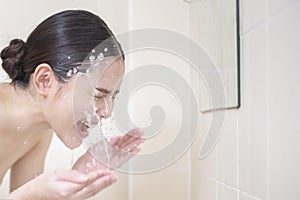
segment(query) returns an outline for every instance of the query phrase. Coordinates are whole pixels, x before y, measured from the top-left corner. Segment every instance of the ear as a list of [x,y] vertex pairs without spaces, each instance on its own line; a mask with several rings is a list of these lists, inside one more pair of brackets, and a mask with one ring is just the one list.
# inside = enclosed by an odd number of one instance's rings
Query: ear
[[33,76],[33,82],[37,93],[45,97],[47,97],[50,91],[51,87],[54,83],[56,81],[54,73],[50,65],[49,65],[45,63],[38,65],[35,70]]

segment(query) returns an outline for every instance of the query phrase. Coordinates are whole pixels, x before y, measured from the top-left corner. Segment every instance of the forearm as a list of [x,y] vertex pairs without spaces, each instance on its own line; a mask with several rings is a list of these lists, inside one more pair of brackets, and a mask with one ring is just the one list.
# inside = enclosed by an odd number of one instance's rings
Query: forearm
[[28,183],[24,185],[15,190],[6,196],[2,198],[12,200],[34,200],[39,198],[35,195],[34,188],[31,187],[30,183]]

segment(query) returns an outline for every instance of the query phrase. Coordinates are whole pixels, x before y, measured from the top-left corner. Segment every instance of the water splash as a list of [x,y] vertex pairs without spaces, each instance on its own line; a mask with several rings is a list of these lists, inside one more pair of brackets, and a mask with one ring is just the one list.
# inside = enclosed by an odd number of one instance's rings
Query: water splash
[[[90,92],[91,96],[89,100],[86,99],[91,108],[80,112],[81,117],[79,119],[85,129],[81,128],[87,133],[87,137],[82,138],[84,146],[85,145],[93,157],[98,160],[100,159],[103,160],[99,155],[106,157],[107,162],[110,162],[111,153],[110,150],[110,142],[113,120],[112,118],[105,119],[100,117],[97,113],[97,108],[95,104],[94,94],[97,84],[99,80],[95,80],[95,78],[99,72],[102,72],[102,66],[104,70],[111,61],[110,58],[105,59],[104,52],[106,53],[110,50],[107,46],[102,48],[93,49],[85,61],[85,65],[89,66],[84,74],[80,72],[76,74],[80,76],[84,75],[90,82]],[[107,117],[111,111],[110,104],[111,99],[104,98],[103,104],[102,106]],[[95,163],[91,162],[85,167],[91,167]],[[115,48],[118,46],[114,43],[113,47]],[[112,75],[111,79],[115,78]]]
[[95,158],[92,158],[92,162],[87,162],[86,165],[87,168],[91,168],[95,166],[96,166],[97,163],[96,162]]
[[104,58],[104,54],[101,52],[100,52],[97,59],[100,61],[102,61]]
[[90,55],[89,59],[91,62],[95,60],[96,56],[95,58],[95,55],[91,54],[93,55]]
[[107,98],[104,98],[104,107],[105,105],[104,111],[107,115],[108,114],[110,110],[109,107],[108,101]]

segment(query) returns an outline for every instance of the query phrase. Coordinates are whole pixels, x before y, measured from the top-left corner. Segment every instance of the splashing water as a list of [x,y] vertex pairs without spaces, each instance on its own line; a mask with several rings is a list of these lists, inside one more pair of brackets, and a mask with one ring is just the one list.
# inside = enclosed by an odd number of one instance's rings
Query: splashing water
[[[88,150],[94,159],[98,160],[107,157],[106,162],[110,162],[111,151],[110,138],[112,137],[113,127],[114,121],[112,117],[106,118],[101,118],[97,113],[97,106],[99,108],[99,104],[97,105],[96,104],[94,96],[95,89],[99,81],[103,74],[101,74],[110,63],[117,57],[122,55],[121,49],[115,49],[119,47],[117,42],[114,38],[110,38],[101,44],[102,46],[98,46],[93,49],[84,61],[82,66],[84,70],[79,70],[77,74],[79,76],[83,76],[83,82],[78,82],[80,90],[77,91],[89,90],[88,93],[92,96],[82,96],[83,93],[79,92],[77,98],[80,103],[77,105],[84,105],[81,111],[79,106],[78,118],[76,120],[77,125],[81,132],[79,132],[82,138],[83,144]],[[110,105],[111,99],[104,98],[101,107],[106,116],[109,116],[112,111]],[[94,166],[94,162],[89,162],[86,167]],[[111,79],[116,79],[112,74]],[[110,54],[108,54],[109,51],[114,51]],[[87,87],[85,87],[87,83]],[[81,96],[83,97],[81,100]]]
[[102,61],[104,59],[104,55],[101,51],[101,53],[99,53],[98,58],[99,61]]
[[105,107],[104,111],[106,114],[109,113],[109,107],[107,98],[104,98],[104,101]]
[[[83,143],[88,149],[95,160],[91,163],[87,163],[87,167],[93,167],[96,163],[95,159],[99,160],[100,156],[105,156],[108,163],[110,159],[109,144],[110,140],[110,136],[109,132],[112,130],[112,126],[113,120],[109,119],[100,118],[97,112],[97,108],[95,102],[94,95],[91,95],[91,96],[88,102],[92,109],[83,111],[84,118],[81,122],[86,124],[87,130],[86,128],[87,137],[83,138]],[[85,74],[79,72],[78,75],[81,76],[85,75],[91,83],[91,89],[90,93],[94,94],[94,90],[96,86],[95,81],[93,78],[93,67],[99,67],[97,62],[105,59],[104,55],[101,51],[98,55],[96,60],[95,53],[97,52],[93,49],[88,58],[89,63],[91,68],[87,69]],[[108,99],[104,98],[104,112],[109,114],[110,110],[108,100]],[[107,47],[104,51],[108,51]]]
[[89,59],[91,62],[95,60],[96,57],[92,54],[93,55],[90,55]]
[[96,166],[96,161],[93,157],[92,162],[87,162],[86,165],[87,168],[91,168],[95,166]]

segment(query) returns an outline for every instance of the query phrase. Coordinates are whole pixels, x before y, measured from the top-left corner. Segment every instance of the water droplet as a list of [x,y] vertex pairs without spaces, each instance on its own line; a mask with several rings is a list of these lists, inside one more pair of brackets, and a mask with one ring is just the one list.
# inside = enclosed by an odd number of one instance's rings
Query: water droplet
[[70,56],[67,57],[70,61],[71,57]]
[[104,49],[104,52],[107,52],[108,50],[108,48],[106,46]]
[[98,58],[101,62],[104,58],[104,55],[101,51],[101,53],[99,53]]
[[28,144],[27,143],[26,139],[24,142],[24,145]]
[[71,77],[72,75],[72,70],[69,70],[66,75],[68,76],[66,77]]
[[91,49],[93,50],[90,52],[95,53],[95,49]]
[[113,47],[116,48],[116,45],[114,43]]
[[108,102],[106,98],[104,98],[105,107],[104,112],[107,113],[109,112],[109,107]]
[[19,130],[22,128],[19,126],[16,127],[18,131]]
[[75,75],[78,71],[78,70],[75,66],[75,68],[73,68],[73,72]]
[[88,162],[86,164],[87,169],[88,168],[92,167],[92,163]]
[[90,55],[89,59],[90,61],[91,62],[95,60],[95,56],[94,55]]

